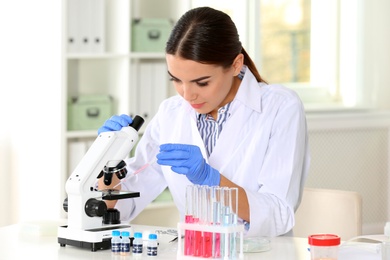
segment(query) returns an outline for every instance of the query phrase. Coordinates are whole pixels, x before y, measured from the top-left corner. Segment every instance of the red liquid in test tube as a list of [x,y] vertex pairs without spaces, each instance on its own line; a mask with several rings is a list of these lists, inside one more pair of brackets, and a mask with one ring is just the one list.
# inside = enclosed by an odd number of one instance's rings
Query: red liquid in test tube
[[205,259],[206,258],[212,257],[212,247],[213,237],[213,233],[209,232],[204,232],[203,235],[203,246],[202,255]]
[[[202,231],[194,231],[193,249],[194,256],[202,256],[202,242],[203,238],[202,235]],[[199,218],[194,218],[194,223],[199,223]]]
[[[200,221],[201,206],[201,201],[200,196],[201,194],[199,185],[194,185],[193,192],[193,205],[194,213],[193,211],[194,220],[194,224],[201,224]],[[202,231],[194,231],[193,242],[193,255],[196,256],[201,256],[202,254]]]
[[[194,223],[193,212],[193,186],[187,186],[186,191],[186,208],[185,223]],[[184,247],[184,255],[193,255],[193,243],[194,231],[190,230],[185,230]]]
[[[190,230],[185,230],[184,247],[184,254],[187,255],[193,255],[193,241],[194,231]],[[185,223],[194,223],[194,220],[192,215],[186,215],[185,218]]]
[[[211,225],[212,223],[212,210],[211,191],[211,187],[207,186],[202,186],[201,191],[201,216],[202,220],[201,220],[203,225]],[[212,252],[213,234],[210,232],[203,232],[202,243],[202,257],[207,258],[212,257]]]

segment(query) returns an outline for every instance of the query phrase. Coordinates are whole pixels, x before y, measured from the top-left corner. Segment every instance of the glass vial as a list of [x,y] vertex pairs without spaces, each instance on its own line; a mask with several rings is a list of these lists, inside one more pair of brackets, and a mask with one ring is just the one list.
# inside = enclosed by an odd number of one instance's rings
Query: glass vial
[[[200,210],[200,220],[201,224],[206,226],[212,224],[211,202],[211,188],[208,186],[204,185],[202,186],[201,187],[201,191],[200,198],[201,196],[200,205],[201,203]],[[203,233],[202,240],[202,250],[201,250],[203,259],[204,258],[208,258],[212,257],[212,246],[213,236],[211,232],[204,231]]]
[[147,245],[147,256],[157,256],[158,248],[157,235],[155,234],[151,234],[150,233],[149,238]]
[[[215,187],[212,187],[211,195],[212,205],[212,224],[215,225],[221,225],[221,215],[222,191],[221,187],[217,186],[213,186]],[[220,244],[221,234],[219,233],[213,233],[212,238],[212,258],[218,258],[221,256],[220,251],[221,242]]]
[[[194,221],[194,211],[193,194],[194,186],[190,185],[186,187],[186,206],[185,219],[185,223],[193,223]],[[184,247],[184,255],[193,255],[193,243],[194,231],[190,230],[185,230]]]
[[121,232],[121,247],[120,254],[124,256],[130,255],[130,232],[126,231],[122,231],[124,232]]
[[112,254],[117,255],[121,254],[120,253],[121,247],[121,243],[120,232],[121,231],[115,230],[112,231],[111,246],[111,250]]
[[142,233],[138,232],[135,232],[134,234],[133,247],[133,251],[132,249],[133,255],[142,255],[143,251],[143,246]]

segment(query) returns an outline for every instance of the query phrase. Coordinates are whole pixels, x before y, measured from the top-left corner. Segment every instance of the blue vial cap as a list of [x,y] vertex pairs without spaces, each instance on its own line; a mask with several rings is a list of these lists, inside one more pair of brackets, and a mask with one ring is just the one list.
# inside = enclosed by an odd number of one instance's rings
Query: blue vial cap
[[149,234],[149,239],[156,240],[157,239],[157,235],[155,234]]
[[112,232],[112,236],[120,236],[120,231],[116,230],[113,230]]
[[134,238],[142,238],[142,233],[138,232],[135,232],[134,234]]
[[131,234],[127,231],[122,231],[121,234],[122,236],[129,237],[130,235]]

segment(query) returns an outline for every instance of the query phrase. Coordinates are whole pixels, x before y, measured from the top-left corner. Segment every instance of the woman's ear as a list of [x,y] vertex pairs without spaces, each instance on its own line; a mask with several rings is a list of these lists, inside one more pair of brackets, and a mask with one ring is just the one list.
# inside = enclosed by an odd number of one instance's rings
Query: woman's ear
[[233,65],[234,71],[234,76],[237,76],[239,74],[244,63],[244,55],[241,53],[237,55],[237,56],[233,62],[232,67]]

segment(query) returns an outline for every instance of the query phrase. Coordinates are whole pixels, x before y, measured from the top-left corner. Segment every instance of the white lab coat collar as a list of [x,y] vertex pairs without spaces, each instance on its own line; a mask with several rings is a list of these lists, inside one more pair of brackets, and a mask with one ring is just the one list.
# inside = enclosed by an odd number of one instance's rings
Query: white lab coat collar
[[[255,77],[251,71],[247,68],[237,93],[235,99],[251,109],[260,113],[262,112],[262,102],[260,97],[262,91],[261,86],[265,83],[258,83]],[[260,87],[253,87],[257,85]]]

